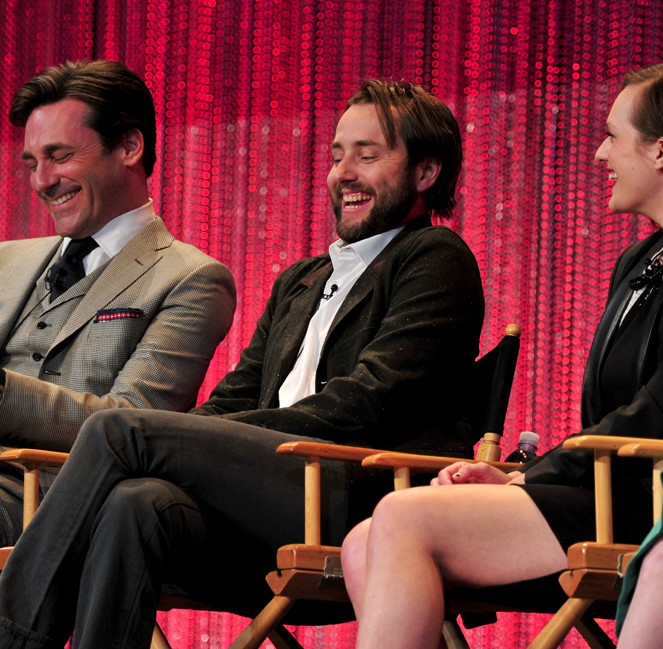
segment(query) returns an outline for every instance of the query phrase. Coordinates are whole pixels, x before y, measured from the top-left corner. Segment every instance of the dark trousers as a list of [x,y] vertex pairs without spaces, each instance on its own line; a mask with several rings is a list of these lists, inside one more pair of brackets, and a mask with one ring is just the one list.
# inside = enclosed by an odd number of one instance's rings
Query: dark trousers
[[[22,532],[23,510],[23,481],[22,471],[16,475],[9,473],[0,473],[0,547],[9,546],[13,546],[16,542]],[[5,467],[0,467],[1,471]]]
[[[303,541],[303,462],[298,458],[275,455],[278,444],[303,438],[211,417],[142,410],[110,410],[92,415],[83,427],[69,459],[12,554],[0,578],[0,648],[61,648],[75,627],[75,648],[148,648],[161,587],[165,579],[197,597],[212,597],[223,609],[253,615],[268,598],[264,577],[274,566],[276,548],[286,543]],[[339,544],[351,523],[348,516],[345,464],[334,463],[324,469],[324,542]]]

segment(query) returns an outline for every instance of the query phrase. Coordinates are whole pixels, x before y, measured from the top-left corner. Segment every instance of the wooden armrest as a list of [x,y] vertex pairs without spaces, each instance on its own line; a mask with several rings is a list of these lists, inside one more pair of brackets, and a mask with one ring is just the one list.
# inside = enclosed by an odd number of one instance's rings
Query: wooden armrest
[[661,481],[661,475],[663,472],[663,440],[643,439],[622,446],[618,451],[618,455],[622,457],[627,457],[648,458],[653,460],[653,519],[655,524],[659,520],[663,506],[663,489]]
[[[361,462],[365,466],[381,466],[395,468],[395,489],[410,487],[409,468],[420,468],[437,471],[452,463],[459,461],[459,458],[450,458],[399,453],[366,448],[314,442],[298,441],[281,444],[276,450],[278,454],[294,455],[306,458],[305,479],[305,545],[320,545],[320,459]],[[504,471],[516,469],[522,465],[516,463],[490,462],[490,464]],[[416,464],[404,466],[402,458],[407,458],[406,463],[414,458]],[[382,463],[380,458],[385,458],[393,463]],[[375,462],[367,462],[367,458],[377,458]],[[469,462],[476,462],[476,460],[462,460]]]
[[[477,464],[478,460],[469,459],[411,454],[407,453],[385,452],[378,452],[365,458],[362,462],[363,467],[375,467],[392,468],[394,472],[394,486],[396,490],[410,488],[410,470],[415,469],[436,472],[456,462],[460,461]],[[503,471],[515,469],[523,465],[517,463],[495,462],[486,462]]]
[[361,462],[366,457],[373,454],[381,452],[381,450],[365,448],[322,443],[300,441],[285,443],[279,446],[276,452],[280,454],[288,454],[306,457],[317,457],[336,460]]
[[286,443],[279,446],[276,451],[279,454],[288,454],[304,457],[306,461],[305,474],[305,545],[320,545],[320,502],[321,484],[320,459],[327,459],[360,462],[363,458],[377,451],[373,449],[314,442],[298,441]]
[[575,449],[613,451],[617,451],[623,446],[637,442],[649,442],[654,441],[649,439],[641,439],[632,437],[612,436],[590,435],[583,435],[566,439],[561,446],[565,449]]
[[[611,436],[584,435],[564,440],[562,447],[567,450],[578,449],[594,451],[594,467],[595,481],[597,542],[603,544],[613,544],[613,536],[612,503],[611,482],[611,453],[616,452],[621,456],[657,457],[656,453],[652,454],[657,444],[657,440],[629,437]],[[661,498],[661,491],[655,487],[654,500],[654,515],[656,520],[657,511],[660,512]],[[663,444],[658,443],[663,452]],[[660,450],[658,456],[663,454]],[[660,482],[660,477],[655,483]],[[660,466],[658,470],[660,476]]]
[[[365,458],[362,462],[362,466],[367,467],[372,466],[376,466],[396,468],[406,467],[412,469],[420,469],[432,471],[438,471],[452,464],[460,461],[470,463],[477,463],[478,460],[447,457],[421,455],[391,452],[379,452]],[[497,462],[488,462],[486,463],[503,471],[507,471],[519,468],[523,465],[517,463]]]
[[663,457],[663,440],[642,440],[630,443],[623,446],[618,450],[618,455],[622,457],[641,457],[655,459]]
[[24,463],[37,463],[49,466],[62,466],[68,457],[68,453],[56,452],[31,449],[11,449],[0,453],[0,460],[14,461]]

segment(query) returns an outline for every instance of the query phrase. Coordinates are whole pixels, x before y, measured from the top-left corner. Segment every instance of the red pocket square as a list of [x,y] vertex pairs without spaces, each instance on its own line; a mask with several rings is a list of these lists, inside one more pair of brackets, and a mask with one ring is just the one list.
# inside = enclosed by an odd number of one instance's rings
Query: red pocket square
[[144,318],[145,314],[142,309],[130,308],[119,308],[113,309],[99,310],[93,322],[95,323],[106,322],[119,319],[138,318]]

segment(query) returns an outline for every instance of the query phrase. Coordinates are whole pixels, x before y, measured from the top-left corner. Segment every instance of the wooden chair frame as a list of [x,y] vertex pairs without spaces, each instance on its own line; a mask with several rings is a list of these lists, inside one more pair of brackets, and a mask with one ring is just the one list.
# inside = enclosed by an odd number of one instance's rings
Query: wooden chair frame
[[[280,446],[276,453],[302,456],[305,460],[305,541],[301,543],[282,546],[277,553],[277,569],[267,575],[267,581],[275,596],[231,645],[231,649],[256,649],[268,637],[273,640],[271,635],[286,614],[298,600],[349,601],[343,584],[340,563],[340,547],[321,545],[320,523],[321,459],[328,459],[342,461],[361,462],[380,450],[306,442],[291,442]],[[511,323],[506,328],[503,343],[514,343],[506,354],[495,362],[504,376],[498,382],[492,376],[490,392],[495,401],[488,410],[477,457],[474,461],[499,459],[501,452],[500,443],[518,352],[521,327]],[[405,485],[397,471],[395,482],[397,490],[409,485],[409,476]],[[459,458],[447,458],[447,463],[456,462]],[[492,351],[500,351],[505,348],[501,344]],[[289,647],[298,646],[289,640]]]
[[[292,442],[279,448],[278,452],[305,457],[305,544],[284,547],[278,558],[279,569],[267,577],[276,594],[272,602],[231,645],[234,649],[258,647],[268,636],[278,649],[285,649],[293,646],[289,636],[278,629],[278,622],[305,592],[301,592],[302,585],[292,578],[303,579],[305,590],[318,583],[325,575],[317,566],[322,562],[340,558],[340,548],[320,545],[320,460],[324,458],[361,462],[366,466],[381,466],[394,470],[394,489],[409,488],[411,470],[438,471],[458,458],[438,458],[386,452],[378,453],[374,450],[303,442]],[[609,453],[617,451],[620,456],[645,457],[654,459],[654,520],[660,515],[663,499],[660,476],[663,466],[663,441],[627,438],[577,437],[566,441],[565,448],[592,449],[595,453],[597,494],[607,492],[610,481]],[[68,454],[28,449],[19,449],[2,452],[0,459],[19,462],[25,466],[24,528],[34,515],[39,501],[39,471],[42,466],[62,466]],[[574,584],[581,573],[596,565],[598,554],[596,545],[612,545],[612,513],[609,495],[597,508],[597,541],[569,551],[569,569],[559,581]],[[570,603],[561,609],[532,644],[530,649],[545,649],[558,645],[575,623],[585,635],[582,615],[593,599],[585,597],[572,597]],[[620,576],[636,548],[619,546],[608,551],[615,555],[608,560],[609,576],[600,575],[607,584]],[[445,624],[445,636],[452,646],[466,646],[462,634]],[[159,648],[169,646],[157,626],[152,647]],[[196,606],[191,600],[176,601],[171,598],[168,608]],[[11,552],[10,547],[0,549],[0,570]],[[328,599],[334,602],[344,598],[337,589]],[[500,463],[498,467],[509,470],[519,465]],[[605,570],[605,562],[602,558],[598,570]]]
[[[279,446],[276,453],[302,456],[305,461],[305,543],[282,546],[277,553],[277,570],[269,573],[266,579],[275,596],[270,602],[231,645],[231,649],[257,649],[270,634],[296,602],[301,599],[313,599],[325,601],[349,601],[344,589],[326,587],[327,580],[334,579],[342,583],[342,573],[329,574],[329,565],[340,566],[340,547],[321,545],[320,524],[321,458],[343,461],[360,461],[366,466],[366,460],[376,456],[375,450],[339,446],[309,442],[290,442]],[[397,467],[394,480],[396,489],[408,488],[410,484],[410,467]],[[405,454],[395,454],[386,452],[377,453],[377,457],[394,455],[436,461],[440,469],[459,460],[456,458],[435,458]],[[521,465],[501,462],[493,464],[505,470],[515,468]],[[480,460],[465,460],[469,462],[477,462]]]

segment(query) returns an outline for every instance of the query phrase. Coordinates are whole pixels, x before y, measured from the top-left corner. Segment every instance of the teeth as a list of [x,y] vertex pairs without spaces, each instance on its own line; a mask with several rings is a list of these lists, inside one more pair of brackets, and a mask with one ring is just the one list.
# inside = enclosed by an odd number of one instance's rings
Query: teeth
[[369,200],[371,199],[371,195],[363,193],[354,193],[352,194],[347,194],[343,196],[345,203],[352,203]]
[[58,198],[51,201],[52,205],[57,206],[58,206],[70,200],[78,193],[77,191],[73,191],[61,196]]
[[617,180],[618,177],[616,172],[610,172],[609,176],[609,180]]

